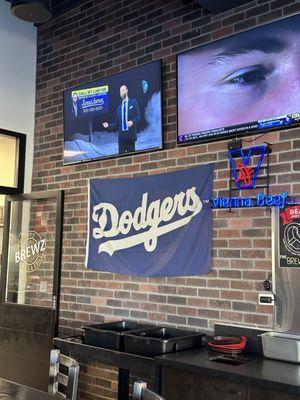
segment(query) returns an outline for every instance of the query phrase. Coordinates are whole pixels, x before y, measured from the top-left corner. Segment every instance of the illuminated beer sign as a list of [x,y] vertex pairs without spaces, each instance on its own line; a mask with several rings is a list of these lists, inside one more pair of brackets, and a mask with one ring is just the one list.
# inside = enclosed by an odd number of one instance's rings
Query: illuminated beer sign
[[[236,190],[255,189],[255,185],[265,157],[268,151],[268,147],[264,145],[262,146],[255,146],[245,150],[239,148],[229,149],[228,154],[233,178],[236,188]],[[285,207],[288,195],[287,191],[277,194],[271,194],[259,193],[252,197],[253,196],[223,197],[219,196],[211,199],[212,208],[218,209],[223,208],[240,208],[263,207],[278,207],[282,209]]]

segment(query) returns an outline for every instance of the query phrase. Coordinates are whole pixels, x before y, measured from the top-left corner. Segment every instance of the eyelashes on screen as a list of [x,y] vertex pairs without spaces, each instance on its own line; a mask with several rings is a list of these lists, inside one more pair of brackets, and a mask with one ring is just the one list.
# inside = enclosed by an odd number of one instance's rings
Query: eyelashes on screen
[[256,66],[253,66],[239,69],[222,80],[222,83],[228,84],[232,85],[243,86],[257,85],[262,83],[270,72],[266,67],[260,65]]

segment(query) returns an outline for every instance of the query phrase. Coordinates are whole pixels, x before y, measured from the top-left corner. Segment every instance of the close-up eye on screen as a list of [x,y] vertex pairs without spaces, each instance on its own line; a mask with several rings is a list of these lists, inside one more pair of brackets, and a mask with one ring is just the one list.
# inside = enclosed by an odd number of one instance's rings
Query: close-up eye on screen
[[264,130],[295,126],[300,122],[300,15],[287,18],[240,33],[207,45],[201,46],[178,55],[177,60],[178,95],[178,135],[177,140],[179,144],[220,139],[252,133],[258,133]]

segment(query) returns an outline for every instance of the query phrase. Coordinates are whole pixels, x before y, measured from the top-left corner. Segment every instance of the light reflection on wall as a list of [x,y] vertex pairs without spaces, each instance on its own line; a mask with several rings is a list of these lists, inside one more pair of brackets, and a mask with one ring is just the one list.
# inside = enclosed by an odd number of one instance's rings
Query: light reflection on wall
[[16,187],[17,183],[16,175],[16,171],[18,170],[16,163],[18,158],[18,142],[16,138],[0,135],[0,186]]
[[5,197],[4,195],[0,195],[0,267],[1,265],[1,261],[2,249],[3,231],[3,227],[4,209]]

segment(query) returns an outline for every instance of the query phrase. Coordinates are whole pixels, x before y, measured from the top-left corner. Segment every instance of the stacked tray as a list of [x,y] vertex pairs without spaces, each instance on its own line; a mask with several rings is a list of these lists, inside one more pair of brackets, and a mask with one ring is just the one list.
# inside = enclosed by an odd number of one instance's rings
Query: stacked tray
[[125,332],[129,332],[142,329],[152,328],[154,325],[144,324],[133,321],[121,320],[123,321],[119,321],[108,323],[96,324],[84,326],[81,328],[85,331],[84,338],[84,342],[85,344],[114,350],[123,351],[124,349],[123,335]]
[[166,327],[162,327],[140,323],[133,321],[124,320],[115,322],[83,326],[85,334],[84,339],[85,344],[114,350],[123,351],[128,353],[152,357],[159,355],[193,348],[202,346],[202,341],[205,335],[199,332],[195,332]]
[[244,336],[216,336],[212,338],[211,339],[208,343],[209,348],[215,351],[224,353],[235,354],[242,353],[244,350],[247,342],[247,338]]
[[152,357],[163,354],[175,352],[202,346],[202,340],[205,335],[199,332],[194,332],[166,327],[157,327],[124,333],[124,346],[125,352],[135,354]]

